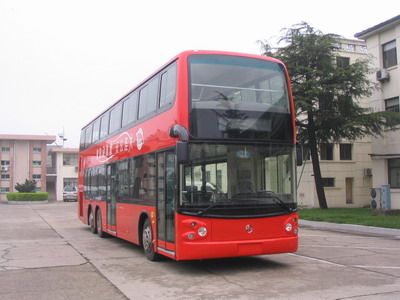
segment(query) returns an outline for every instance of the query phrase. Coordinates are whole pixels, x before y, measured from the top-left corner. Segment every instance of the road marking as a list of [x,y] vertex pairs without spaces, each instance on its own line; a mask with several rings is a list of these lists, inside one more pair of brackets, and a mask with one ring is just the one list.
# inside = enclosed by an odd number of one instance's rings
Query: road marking
[[356,249],[367,249],[386,250],[394,250],[399,251],[400,249],[400,247],[391,247],[387,248],[377,247],[367,247],[355,246],[351,246],[329,245],[307,245],[301,244],[300,246],[304,247],[319,248],[337,248]]
[[289,253],[289,255],[296,256],[310,260],[319,262],[332,265],[343,267],[348,267],[345,265],[336,263],[325,260],[320,259],[306,256],[298,254],[293,253]]
[[349,267],[364,268],[369,268],[386,269],[400,269],[400,266],[371,266],[355,265],[349,265]]

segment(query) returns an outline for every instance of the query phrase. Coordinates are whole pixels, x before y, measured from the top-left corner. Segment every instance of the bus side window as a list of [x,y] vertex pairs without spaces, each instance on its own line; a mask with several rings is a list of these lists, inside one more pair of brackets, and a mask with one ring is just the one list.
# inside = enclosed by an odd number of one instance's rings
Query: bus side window
[[160,109],[161,108],[170,104],[172,104],[175,98],[176,94],[176,64],[171,65],[166,72],[162,74],[161,79],[160,105]]

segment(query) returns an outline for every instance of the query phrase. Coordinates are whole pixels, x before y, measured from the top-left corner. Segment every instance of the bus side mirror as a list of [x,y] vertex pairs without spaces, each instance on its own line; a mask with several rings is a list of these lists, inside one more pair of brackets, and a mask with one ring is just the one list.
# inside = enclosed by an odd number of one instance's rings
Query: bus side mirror
[[302,145],[300,144],[296,144],[296,158],[297,166],[302,166],[303,164],[303,156]]
[[178,141],[176,145],[176,155],[178,164],[187,162],[189,158],[189,149],[188,145],[190,145],[186,142],[180,141]]

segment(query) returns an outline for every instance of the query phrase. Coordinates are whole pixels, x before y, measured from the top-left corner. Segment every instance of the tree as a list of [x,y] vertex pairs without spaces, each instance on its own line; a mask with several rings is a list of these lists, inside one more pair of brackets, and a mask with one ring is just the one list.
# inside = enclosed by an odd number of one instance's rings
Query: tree
[[296,109],[296,121],[299,139],[303,144],[308,144],[310,151],[319,205],[322,209],[328,208],[323,186],[318,154],[318,144],[329,142],[337,142],[343,139],[353,140],[369,135],[377,136],[382,134],[384,129],[393,129],[400,121],[399,113],[385,112],[373,112],[369,109],[360,106],[358,100],[363,97],[369,96],[376,87],[368,78],[369,66],[369,60],[359,60],[345,67],[336,66],[336,59],[338,55],[337,40],[339,36],[331,34],[324,34],[304,22],[283,31],[283,35],[278,39],[278,45],[284,45],[273,49],[267,41],[260,42],[264,55],[274,56],[284,62],[291,77],[291,83]]
[[36,181],[32,180],[25,179],[25,183],[22,184],[18,183],[15,185],[15,189],[19,192],[24,193],[31,193],[36,191]]

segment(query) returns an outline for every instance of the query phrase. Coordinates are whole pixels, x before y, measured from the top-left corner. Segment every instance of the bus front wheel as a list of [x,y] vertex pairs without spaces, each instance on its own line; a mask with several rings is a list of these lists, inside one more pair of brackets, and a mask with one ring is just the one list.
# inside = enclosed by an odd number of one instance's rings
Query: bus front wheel
[[155,261],[159,258],[158,254],[154,252],[153,235],[151,225],[149,219],[146,219],[143,226],[142,237],[142,243],[144,251],[145,254],[147,259],[151,261]]

